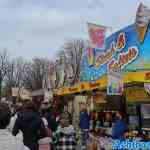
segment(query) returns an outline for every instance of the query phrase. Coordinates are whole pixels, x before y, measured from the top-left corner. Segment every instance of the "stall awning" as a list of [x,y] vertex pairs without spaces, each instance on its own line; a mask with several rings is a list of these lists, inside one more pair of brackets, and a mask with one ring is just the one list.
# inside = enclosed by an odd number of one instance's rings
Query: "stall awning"
[[[102,78],[96,81],[92,82],[82,82],[77,84],[77,85],[70,87],[66,87],[58,89],[55,90],[54,94],[57,95],[65,95],[79,93],[86,91],[91,91],[97,89],[103,89],[107,87],[107,76],[103,76]],[[139,72],[128,72],[124,73],[123,78],[124,85],[125,84],[136,82],[141,82],[145,83],[148,82],[149,84],[150,80],[150,72],[146,71],[143,71]]]

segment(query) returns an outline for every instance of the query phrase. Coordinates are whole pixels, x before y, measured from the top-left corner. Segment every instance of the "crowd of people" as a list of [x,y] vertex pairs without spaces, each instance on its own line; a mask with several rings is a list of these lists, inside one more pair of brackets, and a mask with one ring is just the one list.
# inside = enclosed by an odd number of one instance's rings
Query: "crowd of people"
[[[42,107],[33,102],[29,101],[21,105],[15,106],[15,110],[14,108],[12,112],[9,106],[3,103],[0,103],[0,150],[77,150],[77,140],[76,131],[72,124],[72,118],[69,112],[65,111],[59,114],[55,112],[55,109],[48,107]],[[89,131],[93,133],[93,127],[92,122],[94,121],[94,117],[88,113],[86,109],[82,109],[80,113],[79,124],[80,130],[81,128],[82,145],[79,149],[86,149],[87,140],[89,135]],[[116,114],[116,120],[114,126],[113,124],[112,138],[119,139],[123,138],[124,134],[127,130],[126,124],[122,114],[119,110]],[[111,120],[109,115],[106,115],[106,122],[102,122],[101,115],[96,116],[99,118],[95,124],[95,128],[98,129],[97,126],[102,124],[107,124],[108,127],[112,125],[110,120]]]
[[72,125],[71,124],[71,120],[70,115],[68,112],[64,112],[58,115],[59,114],[55,112],[55,110],[49,107],[45,107],[43,108],[36,104],[37,103],[31,102],[30,101],[23,104],[24,105],[15,106],[15,107],[14,111],[11,111],[12,107],[11,109],[7,104],[1,103],[0,106],[0,150],[55,150],[75,150],[76,148],[76,140],[75,131]]

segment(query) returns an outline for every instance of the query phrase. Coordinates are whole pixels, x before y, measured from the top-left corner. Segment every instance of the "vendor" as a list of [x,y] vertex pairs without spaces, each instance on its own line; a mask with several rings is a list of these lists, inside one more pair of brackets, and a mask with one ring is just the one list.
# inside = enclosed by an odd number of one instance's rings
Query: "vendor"
[[127,131],[127,127],[124,117],[124,113],[120,111],[119,110],[116,114],[116,119],[112,132],[112,137],[115,139],[122,139],[124,135]]

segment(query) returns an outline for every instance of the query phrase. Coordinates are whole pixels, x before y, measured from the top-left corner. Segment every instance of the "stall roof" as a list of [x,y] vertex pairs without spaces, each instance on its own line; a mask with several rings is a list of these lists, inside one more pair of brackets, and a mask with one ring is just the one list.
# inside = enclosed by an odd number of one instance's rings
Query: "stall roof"
[[[81,93],[85,91],[91,91],[96,89],[100,89],[101,90],[107,87],[107,76],[103,76],[102,78],[96,81],[85,82],[81,82],[74,86],[70,87],[66,87],[58,89],[55,89],[55,90],[54,94],[56,95],[60,95],[60,96],[72,94]],[[141,82],[145,83],[146,82],[150,82],[150,72],[146,71],[141,71],[139,72],[128,72],[124,73],[123,78],[123,82],[126,84],[136,82]]]

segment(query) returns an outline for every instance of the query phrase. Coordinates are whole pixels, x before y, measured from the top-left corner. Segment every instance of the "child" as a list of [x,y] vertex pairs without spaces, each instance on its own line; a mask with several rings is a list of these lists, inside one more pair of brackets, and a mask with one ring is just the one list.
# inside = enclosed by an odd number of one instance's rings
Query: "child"
[[54,135],[54,146],[56,150],[75,150],[76,148],[76,137],[74,127],[70,124],[69,115],[66,111],[65,113],[63,113],[60,117],[60,125],[57,130],[55,134]]

